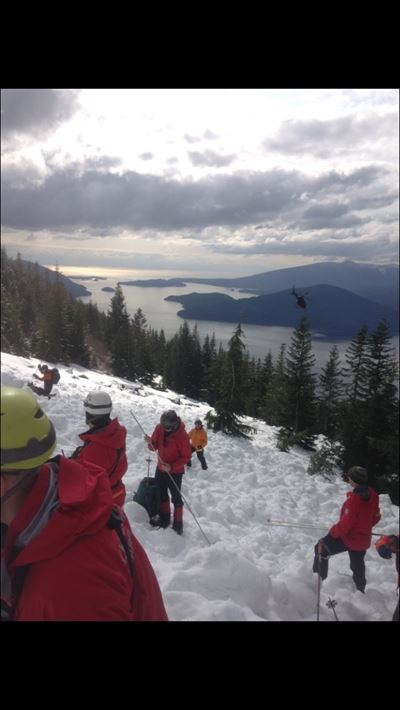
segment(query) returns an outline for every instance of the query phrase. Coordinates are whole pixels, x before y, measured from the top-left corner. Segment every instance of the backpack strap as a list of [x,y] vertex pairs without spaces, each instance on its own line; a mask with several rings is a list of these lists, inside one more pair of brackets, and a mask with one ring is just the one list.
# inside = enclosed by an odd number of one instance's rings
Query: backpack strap
[[[122,448],[117,449],[117,454],[116,459],[111,469],[108,474],[108,478],[111,478],[117,467],[119,463],[120,459],[122,455],[125,451],[125,447],[120,447]],[[118,487],[121,481],[120,478],[116,483],[111,486],[112,490],[113,490]]]
[[123,533],[122,529],[123,521],[117,506],[113,506],[111,514],[107,524],[108,527],[116,532],[122,545],[126,555],[131,575],[133,578],[133,557],[130,549]]

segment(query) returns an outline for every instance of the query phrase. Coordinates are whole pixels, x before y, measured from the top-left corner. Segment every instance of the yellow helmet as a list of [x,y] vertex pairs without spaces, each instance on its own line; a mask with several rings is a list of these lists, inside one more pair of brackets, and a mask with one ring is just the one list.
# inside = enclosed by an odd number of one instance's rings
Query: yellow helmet
[[56,435],[53,425],[41,408],[32,394],[22,389],[7,386],[1,388],[1,470],[22,470],[36,468],[46,461],[54,451],[56,443]]

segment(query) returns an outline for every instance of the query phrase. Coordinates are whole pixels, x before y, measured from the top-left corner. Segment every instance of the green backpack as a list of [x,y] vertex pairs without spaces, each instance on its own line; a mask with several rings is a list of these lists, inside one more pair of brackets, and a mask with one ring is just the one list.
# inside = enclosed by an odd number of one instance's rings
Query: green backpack
[[147,476],[141,480],[137,491],[134,493],[133,500],[143,506],[146,510],[150,518],[152,518],[160,513],[160,491],[157,483],[154,478]]

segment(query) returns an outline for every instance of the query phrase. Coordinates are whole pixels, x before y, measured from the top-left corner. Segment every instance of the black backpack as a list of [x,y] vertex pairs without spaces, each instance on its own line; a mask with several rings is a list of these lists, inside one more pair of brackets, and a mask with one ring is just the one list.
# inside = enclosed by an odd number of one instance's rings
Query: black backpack
[[52,384],[56,384],[59,382],[60,378],[60,374],[58,369],[57,368],[53,368],[51,372],[52,372]]
[[137,491],[134,493],[133,500],[143,506],[146,510],[150,518],[152,518],[159,513],[160,507],[160,493],[159,486],[153,477],[144,477],[140,483]]

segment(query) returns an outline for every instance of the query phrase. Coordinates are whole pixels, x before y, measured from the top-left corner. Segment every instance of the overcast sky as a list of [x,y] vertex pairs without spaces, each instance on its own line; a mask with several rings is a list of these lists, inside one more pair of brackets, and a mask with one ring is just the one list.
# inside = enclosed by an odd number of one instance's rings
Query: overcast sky
[[176,89],[91,89],[87,90],[7,89],[1,91],[2,155],[2,243],[12,257],[20,250],[23,258],[49,265],[57,263],[66,274],[79,266],[94,269],[166,270],[188,275],[238,276],[326,260],[351,260],[378,263],[398,263],[398,139],[399,91],[394,89],[292,89]]

